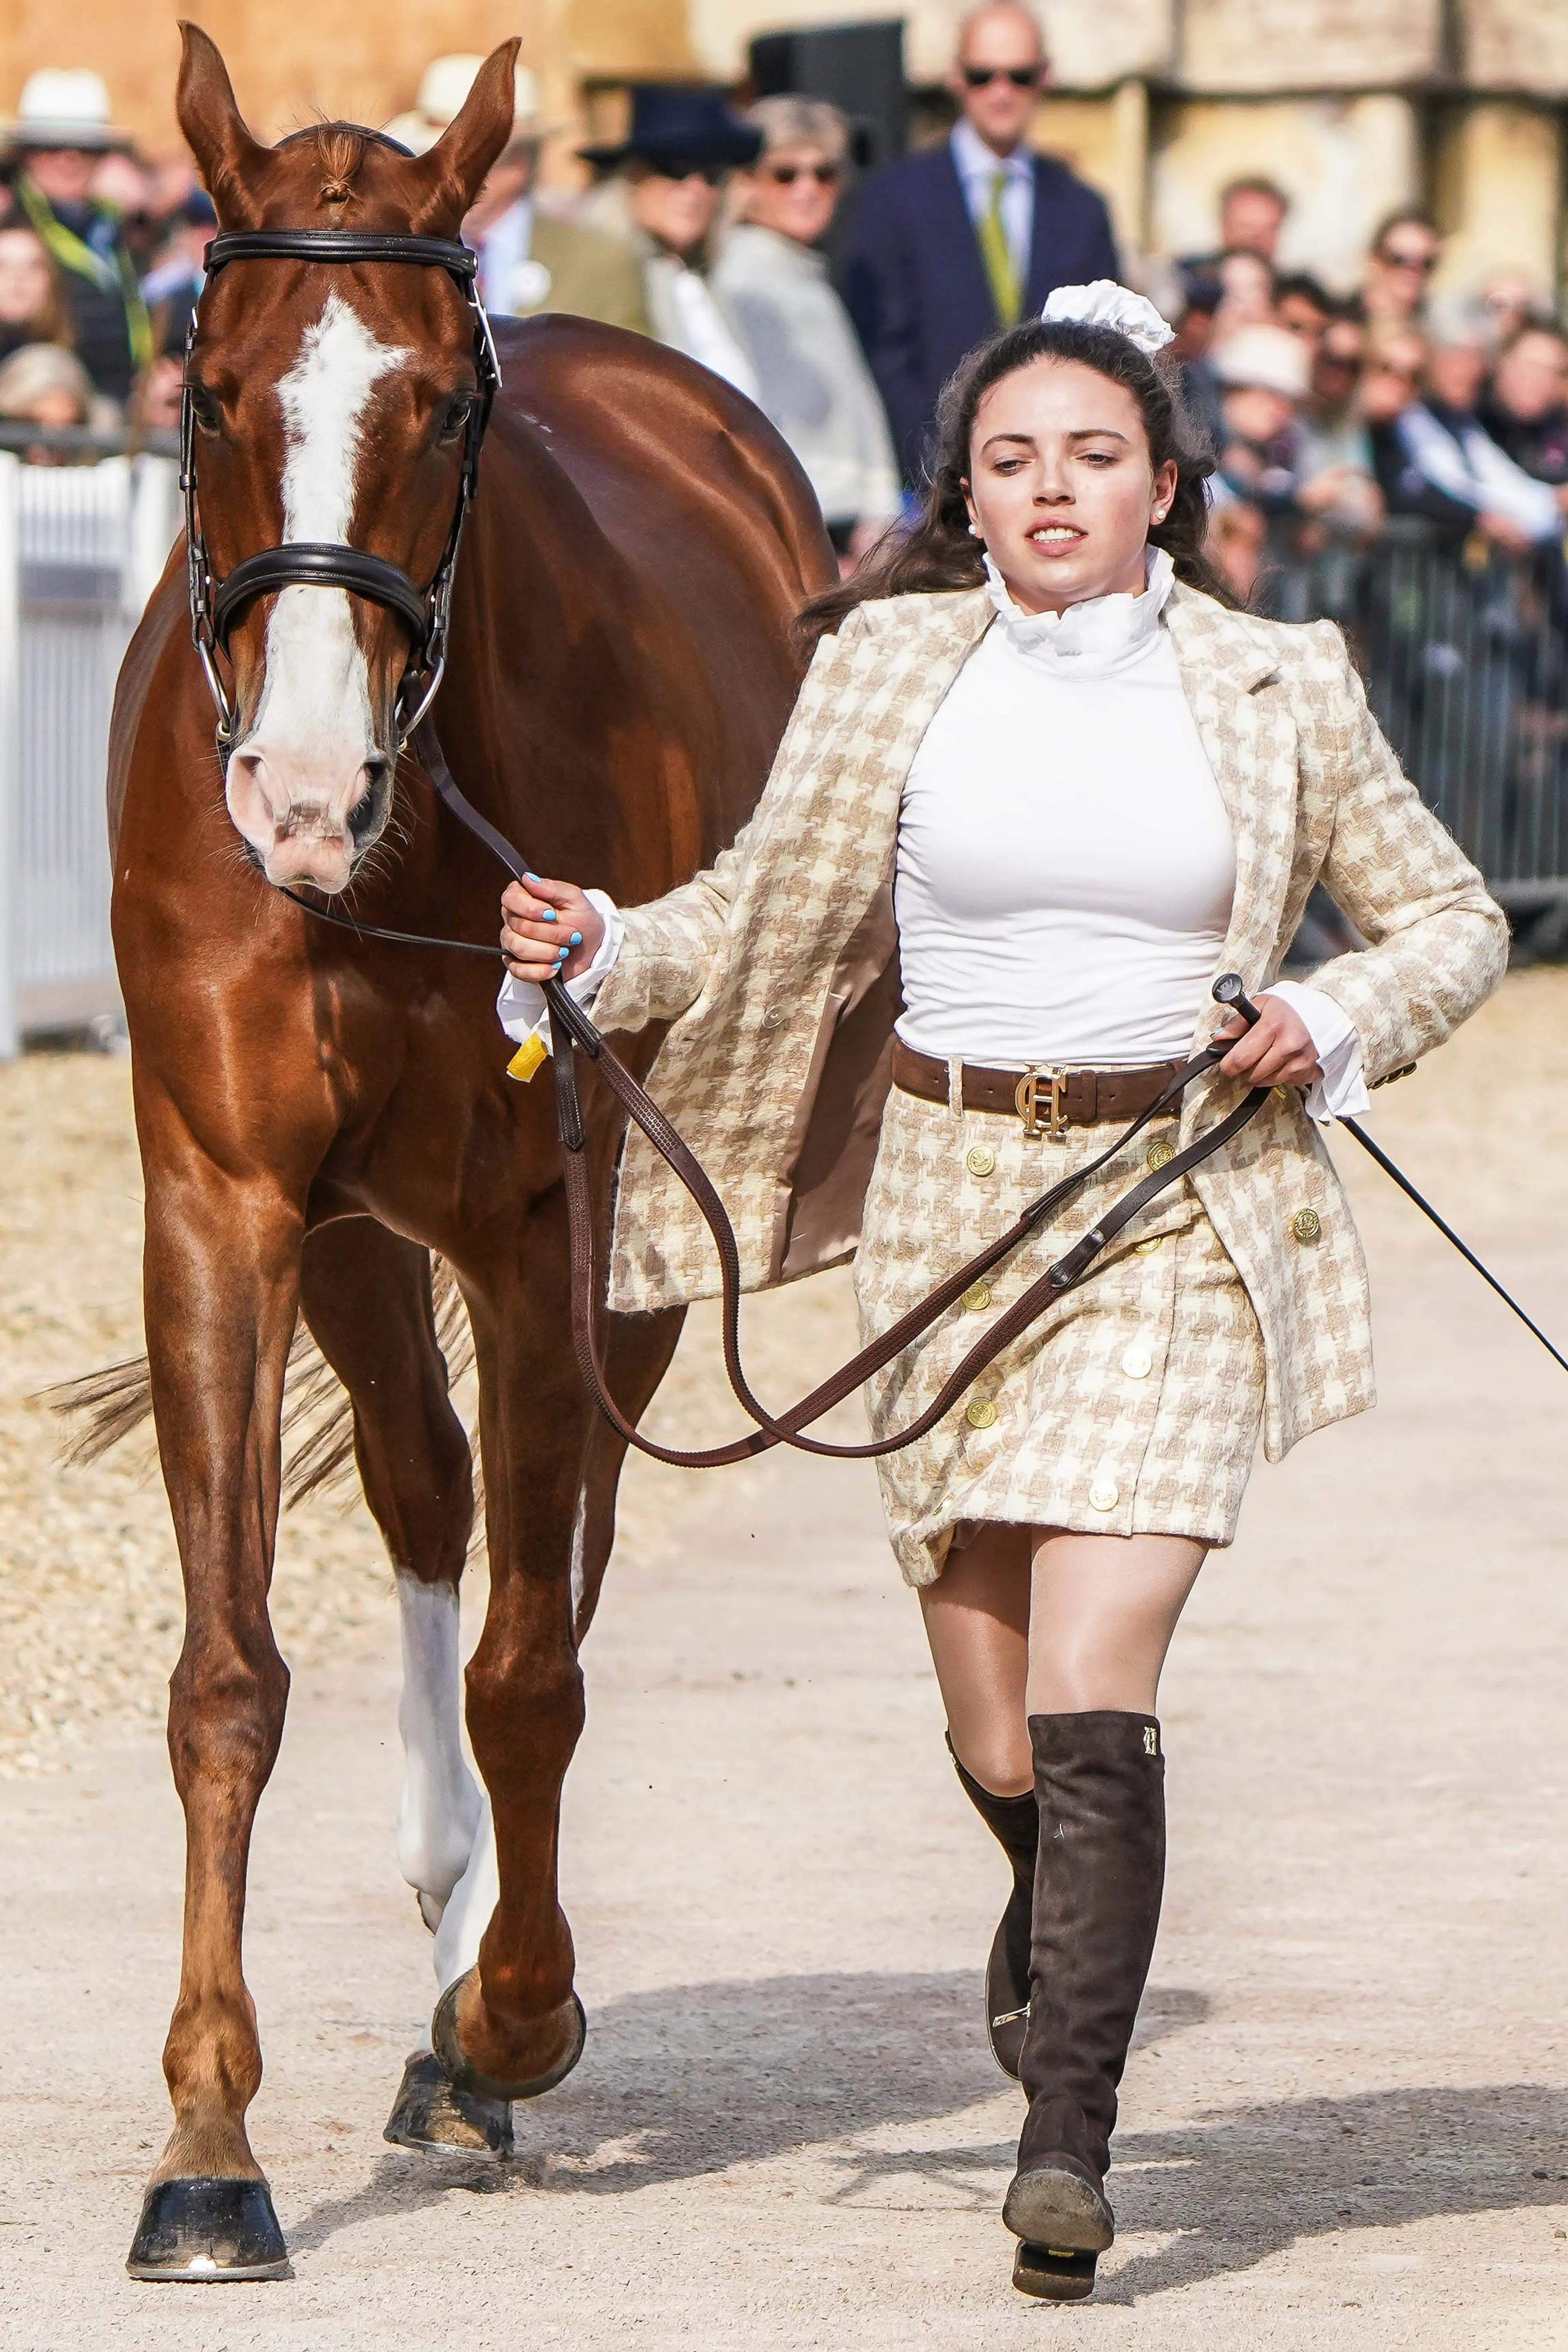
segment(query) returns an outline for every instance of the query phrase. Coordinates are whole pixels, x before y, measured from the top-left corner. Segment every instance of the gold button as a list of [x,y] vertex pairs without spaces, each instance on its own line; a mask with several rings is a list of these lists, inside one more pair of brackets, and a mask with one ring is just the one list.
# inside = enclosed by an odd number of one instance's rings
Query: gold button
[[984,1145],[975,1145],[967,1152],[965,1164],[970,1173],[976,1177],[985,1177],[994,1172],[996,1165],[995,1152],[989,1147]]
[[1146,1152],[1146,1164],[1149,1171],[1153,1172],[1167,1165],[1175,1157],[1175,1146],[1168,1140],[1162,1139],[1150,1143]]
[[1089,1486],[1088,1498],[1090,1506],[1095,1510],[1107,1513],[1114,1510],[1120,1501],[1120,1491],[1114,1481],[1106,1478],[1098,1479]]
[[992,1302],[992,1292],[989,1285],[984,1281],[978,1281],[963,1294],[962,1303],[966,1309],[976,1312],[982,1312],[988,1308]]
[[1134,1344],[1126,1349],[1121,1360],[1121,1369],[1125,1376],[1132,1380],[1144,1380],[1152,1373],[1153,1358],[1148,1349]]
[[1162,1234],[1149,1237],[1134,1244],[1135,1254],[1149,1255],[1156,1251],[1161,1247],[1165,1237]]
[[1314,1209],[1308,1207],[1298,1211],[1291,1219],[1291,1230],[1298,1242],[1303,1244],[1313,1244],[1321,1237],[1321,1226],[1320,1216]]
[[996,1423],[997,1411],[994,1403],[989,1399],[977,1399],[969,1403],[965,1410],[965,1416],[969,1424],[977,1430],[988,1428]]

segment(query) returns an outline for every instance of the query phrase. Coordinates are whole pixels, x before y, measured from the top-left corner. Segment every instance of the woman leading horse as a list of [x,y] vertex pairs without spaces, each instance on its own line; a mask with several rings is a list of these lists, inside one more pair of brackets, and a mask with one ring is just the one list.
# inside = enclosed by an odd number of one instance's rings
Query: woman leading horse
[[[1142,299],[1105,285],[1058,291],[1045,314],[973,352],[945,392],[932,487],[915,529],[805,613],[821,639],[762,803],[731,847],[691,883],[627,911],[568,882],[533,878],[504,894],[502,1022],[520,1039],[540,1025],[539,982],[561,975],[612,1033],[670,1023],[650,1079],[662,1108],[727,1198],[748,1288],[761,1288],[852,1255],[868,1342],[1007,1225],[1043,1187],[1095,1160],[1209,1035],[1214,975],[1233,969],[1261,999],[1261,1015],[1144,1150],[1091,1177],[1073,1205],[1077,1231],[1255,1087],[1278,1090],[1244,1132],[1121,1233],[1093,1276],[997,1356],[960,1410],[879,1466],[894,1553],[920,1595],[960,1780],[1011,1862],[1015,1883],[986,1971],[991,2045],[1029,2101],[1005,2212],[1023,2291],[1060,2301],[1086,2296],[1115,2222],[1104,2190],[1120,2078],[1152,1951],[1164,1873],[1163,1747],[1155,1706],[1163,1661],[1207,1549],[1231,1542],[1260,1426],[1268,1456],[1373,1402],[1366,1277],[1356,1231],[1317,1128],[1447,1037],[1500,982],[1507,926],[1478,875],[1399,772],[1332,625],[1281,625],[1238,612],[1203,560],[1204,479],[1159,354],[1170,331]],[[617,1190],[610,1304],[647,1313],[712,1292],[719,1268],[700,1220],[663,1162],[634,1134]],[[872,1380],[876,1434],[909,1423],[1061,1244],[1047,1228]],[[1320,879],[1369,943],[1296,985],[1274,979]]]

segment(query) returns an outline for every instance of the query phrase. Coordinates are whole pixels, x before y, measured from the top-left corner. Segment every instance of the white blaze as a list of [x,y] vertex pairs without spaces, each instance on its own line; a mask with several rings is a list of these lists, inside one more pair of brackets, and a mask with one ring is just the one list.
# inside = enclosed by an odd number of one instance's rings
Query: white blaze
[[[354,635],[350,598],[344,590],[300,585],[279,591],[266,629],[266,678],[254,725],[233,756],[240,772],[254,774],[262,793],[233,811],[247,838],[298,819],[341,830],[363,789],[363,765],[375,751],[367,665]],[[376,383],[410,356],[405,348],[384,345],[335,290],[316,322],[305,330],[296,361],[278,386],[285,429],[283,541],[351,544],[363,418]]]
[[459,1601],[456,1585],[426,1582],[401,1571],[396,1579],[401,1621],[404,1685],[398,1717],[406,1762],[397,1824],[397,1859],[403,1876],[421,1893],[427,1916],[437,1916],[468,1866],[480,1822],[489,1812],[462,1752]]

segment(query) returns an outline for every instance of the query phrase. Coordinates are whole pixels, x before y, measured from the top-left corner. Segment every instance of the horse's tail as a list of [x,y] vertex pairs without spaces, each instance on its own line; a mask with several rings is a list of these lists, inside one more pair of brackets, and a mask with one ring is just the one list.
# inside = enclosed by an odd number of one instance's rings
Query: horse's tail
[[[285,1455],[282,1494],[286,1507],[317,1492],[342,1489],[354,1478],[353,1409],[347,1393],[301,1321],[291,1342],[286,1374],[282,1429]],[[149,1361],[144,1353],[43,1391],[41,1399],[68,1426],[59,1458],[68,1468],[90,1465],[151,1420],[153,1405]],[[457,1277],[438,1256],[432,1266],[437,1342],[447,1363],[449,1386],[472,1367],[473,1344]]]

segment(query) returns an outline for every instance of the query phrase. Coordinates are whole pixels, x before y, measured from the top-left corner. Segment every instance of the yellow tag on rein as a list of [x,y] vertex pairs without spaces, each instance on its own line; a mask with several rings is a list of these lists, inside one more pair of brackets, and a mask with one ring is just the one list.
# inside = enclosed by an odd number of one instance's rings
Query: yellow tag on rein
[[508,1076],[521,1083],[529,1082],[548,1056],[548,1050],[541,1038],[535,1034],[527,1038],[519,1047],[506,1067]]

